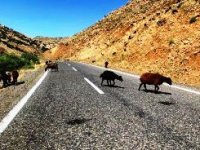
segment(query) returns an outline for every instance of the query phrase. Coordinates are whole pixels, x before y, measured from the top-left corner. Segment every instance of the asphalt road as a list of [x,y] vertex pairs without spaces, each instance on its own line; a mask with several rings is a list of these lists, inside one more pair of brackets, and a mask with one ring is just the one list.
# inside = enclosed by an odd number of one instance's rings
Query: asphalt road
[[[98,149],[102,150],[113,149],[123,149],[127,150],[146,149],[169,149],[200,150],[200,95],[190,93],[162,85],[158,94],[151,92],[138,91],[139,81],[134,77],[123,75],[124,82],[116,81],[116,87],[101,86],[101,81],[99,76],[104,70],[83,64],[68,62],[66,63],[59,63],[59,72],[52,72],[51,70],[45,79],[24,107],[8,127],[0,136],[0,150],[22,150],[26,149],[41,150],[45,149],[54,150],[66,150],[71,149],[75,150],[82,149]],[[105,93],[101,94],[92,87],[84,78],[87,78]],[[149,90],[154,87],[148,86]]]

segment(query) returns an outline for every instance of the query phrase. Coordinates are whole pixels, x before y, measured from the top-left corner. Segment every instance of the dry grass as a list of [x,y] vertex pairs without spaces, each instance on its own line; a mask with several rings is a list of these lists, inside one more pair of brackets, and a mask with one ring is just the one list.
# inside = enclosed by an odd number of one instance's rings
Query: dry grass
[[[0,91],[0,119],[1,119],[15,106],[18,102],[29,90],[36,82],[39,78],[43,72],[44,70],[44,64],[40,64],[42,65],[37,65],[35,69],[31,70],[21,70],[20,72],[19,81],[25,81],[25,83],[20,85],[14,86],[10,86],[6,88],[1,88]],[[1,81],[0,86],[2,85],[2,82]]]

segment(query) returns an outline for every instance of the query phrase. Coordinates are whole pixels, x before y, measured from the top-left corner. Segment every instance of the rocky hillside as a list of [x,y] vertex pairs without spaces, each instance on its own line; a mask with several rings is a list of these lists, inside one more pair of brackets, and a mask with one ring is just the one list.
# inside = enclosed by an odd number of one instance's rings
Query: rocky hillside
[[32,53],[39,54],[43,51],[47,50],[47,48],[45,44],[44,44],[40,41],[39,40],[35,40],[24,35],[12,29],[2,25],[0,25],[0,53],[11,53],[20,54],[26,52]]
[[153,72],[158,72],[172,78],[174,82],[200,87],[200,8],[200,0],[132,0],[124,6],[115,11],[112,12],[103,18],[102,20],[85,30],[64,41],[52,50],[45,53],[48,58],[72,59],[73,60],[96,64],[103,66],[105,61],[109,61],[109,67],[120,69],[137,74],[141,74],[148,71]]
[[42,42],[48,50],[55,48],[58,44],[62,42],[63,40],[66,41],[67,37],[48,37],[38,36],[34,38],[34,39]]

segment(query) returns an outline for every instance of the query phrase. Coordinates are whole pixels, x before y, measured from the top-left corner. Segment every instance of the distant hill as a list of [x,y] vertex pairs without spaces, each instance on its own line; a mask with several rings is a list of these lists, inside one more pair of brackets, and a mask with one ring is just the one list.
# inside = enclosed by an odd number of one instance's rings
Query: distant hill
[[110,67],[119,69],[139,74],[146,72],[158,72],[167,76],[169,76],[176,82],[200,87],[200,8],[200,0],[131,0],[126,5],[109,14],[92,26],[66,40],[66,41],[59,45],[51,51],[46,51],[45,55],[52,58],[69,59],[102,65],[107,61],[110,63]]
[[45,45],[49,50],[54,48],[60,43],[64,41],[67,41],[65,40],[69,38],[67,37],[49,37],[37,36],[33,39],[40,41],[44,44],[45,44]]
[[46,50],[47,50],[46,45],[41,42],[41,41],[30,38],[21,33],[18,32],[8,27],[1,25],[0,26],[0,49],[1,53],[5,52],[6,53],[23,54],[21,53],[27,52],[37,54],[39,55],[42,52]]

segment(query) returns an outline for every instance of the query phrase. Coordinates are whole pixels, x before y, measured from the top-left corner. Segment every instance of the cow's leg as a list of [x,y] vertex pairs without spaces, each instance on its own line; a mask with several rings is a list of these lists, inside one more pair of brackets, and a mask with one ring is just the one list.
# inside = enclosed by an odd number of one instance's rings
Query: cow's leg
[[141,83],[138,89],[140,92],[141,86],[142,88],[143,83]]
[[146,84],[145,83],[144,86],[146,92],[147,90]]
[[103,84],[104,79],[102,77],[101,87]]

